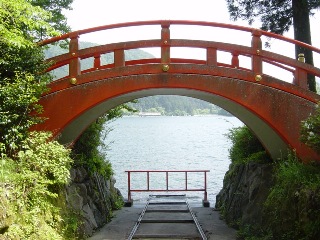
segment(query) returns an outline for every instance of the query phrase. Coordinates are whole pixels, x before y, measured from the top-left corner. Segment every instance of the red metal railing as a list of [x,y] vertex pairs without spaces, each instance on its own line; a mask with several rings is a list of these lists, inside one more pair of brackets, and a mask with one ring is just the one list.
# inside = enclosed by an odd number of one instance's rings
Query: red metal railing
[[[134,192],[176,192],[195,191],[203,191],[204,193],[204,197],[203,201],[206,202],[208,201],[207,196],[207,173],[211,171],[209,170],[134,170],[130,171],[125,171],[128,175],[128,202],[132,202],[131,193]],[[147,188],[143,189],[132,189],[131,186],[131,173],[146,173],[147,178]],[[166,179],[166,185],[165,189],[151,189],[150,186],[150,173],[165,173]],[[184,180],[185,184],[184,189],[170,189],[169,186],[169,173],[185,173],[184,176]],[[188,188],[188,173],[204,173],[204,187],[202,188],[191,188],[193,189]]]

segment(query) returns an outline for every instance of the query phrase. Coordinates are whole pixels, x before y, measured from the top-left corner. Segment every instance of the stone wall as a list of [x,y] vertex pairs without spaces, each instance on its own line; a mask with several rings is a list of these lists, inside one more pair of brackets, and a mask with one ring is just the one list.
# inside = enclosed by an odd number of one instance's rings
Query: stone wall
[[95,230],[101,227],[111,219],[112,213],[115,207],[115,202],[119,196],[122,197],[120,191],[114,187],[115,182],[114,178],[108,179],[96,173],[90,176],[85,168],[81,167],[71,169],[70,173],[71,177],[71,182],[66,188],[66,194],[67,206],[70,207],[81,216],[82,220],[79,229],[79,235],[82,237],[87,237],[92,235]]
[[216,198],[216,207],[220,212],[226,223],[233,227],[238,228],[245,225],[262,226],[265,220],[263,212],[263,204],[267,197],[272,184],[272,165],[264,163],[249,163],[245,164],[236,164],[238,165],[231,164],[228,171],[225,176],[223,185],[223,189],[219,193]]

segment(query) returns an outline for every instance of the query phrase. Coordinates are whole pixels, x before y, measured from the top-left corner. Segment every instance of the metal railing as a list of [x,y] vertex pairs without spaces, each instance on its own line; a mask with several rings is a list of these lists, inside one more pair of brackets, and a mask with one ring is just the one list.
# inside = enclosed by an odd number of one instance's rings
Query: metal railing
[[[207,193],[207,173],[211,171],[209,170],[133,170],[129,171],[124,171],[127,173],[128,179],[128,202],[132,202],[132,198],[131,193],[134,192],[178,192],[197,191],[203,191],[204,193],[204,197],[203,202],[208,202]],[[166,184],[165,188],[161,189],[156,189],[150,188],[150,173],[165,173],[166,183]],[[132,189],[131,184],[131,174],[134,173],[144,173],[146,174],[147,186],[146,188],[138,189]],[[188,185],[188,173],[204,173],[204,184],[203,188],[189,188]],[[184,188],[178,189],[174,188],[176,189],[169,188],[169,173],[185,173],[184,176]]]

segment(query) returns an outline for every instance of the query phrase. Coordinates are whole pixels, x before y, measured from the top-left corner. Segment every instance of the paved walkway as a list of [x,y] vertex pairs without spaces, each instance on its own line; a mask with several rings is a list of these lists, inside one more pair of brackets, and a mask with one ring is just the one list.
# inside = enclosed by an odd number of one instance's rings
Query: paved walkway
[[[130,233],[133,227],[144,207],[144,205],[135,205],[135,204],[131,207],[124,207],[120,210],[114,211],[114,218],[107,224],[95,233],[92,237],[88,238],[88,240],[126,240]],[[225,240],[236,240],[236,230],[229,227],[221,220],[219,218],[219,212],[214,210],[213,208],[207,208],[199,206],[195,206],[191,205],[192,210],[196,216],[200,225],[201,225],[204,232],[208,239]]]

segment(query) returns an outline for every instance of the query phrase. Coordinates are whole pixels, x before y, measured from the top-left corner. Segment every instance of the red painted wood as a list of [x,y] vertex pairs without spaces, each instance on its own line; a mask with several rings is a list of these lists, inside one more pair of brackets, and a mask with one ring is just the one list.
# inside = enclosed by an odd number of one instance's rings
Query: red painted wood
[[[54,63],[47,71],[69,64],[69,76],[55,81],[49,84],[50,91],[44,94],[40,102],[44,107],[43,116],[49,119],[44,123],[35,127],[41,130],[51,130],[57,137],[65,127],[87,111],[102,102],[127,93],[149,89],[166,88],[187,89],[201,91],[224,97],[249,110],[270,125],[287,144],[296,150],[299,156],[318,159],[320,162],[320,157],[315,155],[299,142],[300,123],[313,111],[312,107],[301,107],[305,105],[314,106],[320,100],[319,96],[307,90],[306,75],[310,74],[320,77],[320,69],[288,57],[262,49],[261,37],[265,36],[308,48],[315,52],[320,53],[319,49],[301,42],[261,30],[227,24],[196,21],[187,21],[173,20],[167,21],[158,20],[115,24],[81,30],[43,41],[39,45],[44,45],[67,39],[71,40],[68,53],[47,60]],[[107,44],[79,50],[79,39],[82,35],[104,30],[149,25],[160,25],[159,39],[144,40]],[[170,39],[170,29],[171,25],[202,26],[227,29],[247,32],[252,35],[251,43],[246,46],[205,40],[175,39]],[[183,47],[204,49],[206,56],[206,60],[170,58],[170,47]],[[161,58],[141,59],[130,61],[125,61],[124,50],[157,47],[161,49]],[[292,83],[284,82],[266,75],[262,67],[263,62],[269,63],[295,74]],[[229,52],[231,57],[231,64],[220,63],[217,59],[218,51]],[[114,63],[101,65],[100,55],[114,52]],[[239,56],[251,57],[253,65],[248,69],[240,67]],[[94,61],[92,68],[81,71],[80,60],[93,57]],[[76,78],[76,83],[71,85],[72,78]],[[292,102],[292,96],[296,97],[296,102]],[[166,70],[163,65],[168,65]]]

